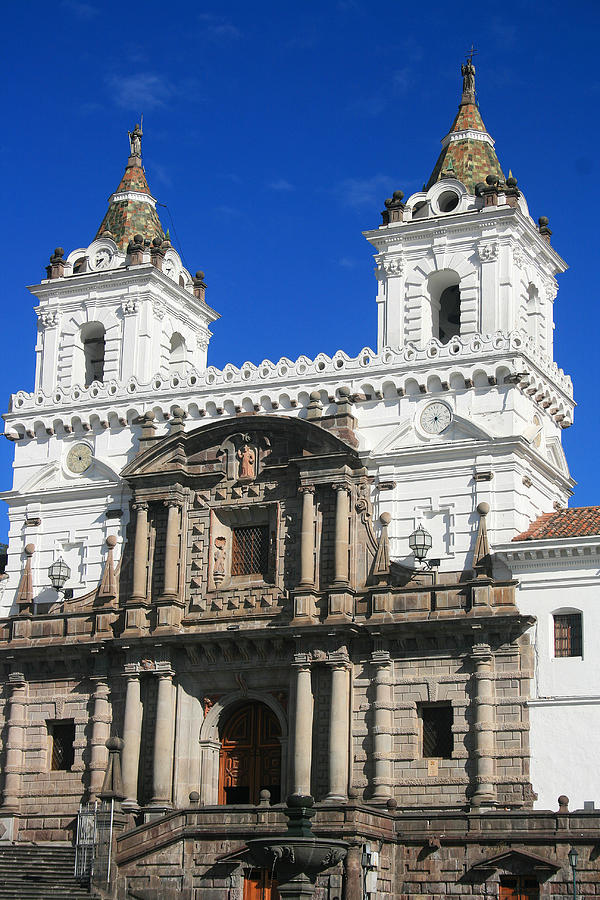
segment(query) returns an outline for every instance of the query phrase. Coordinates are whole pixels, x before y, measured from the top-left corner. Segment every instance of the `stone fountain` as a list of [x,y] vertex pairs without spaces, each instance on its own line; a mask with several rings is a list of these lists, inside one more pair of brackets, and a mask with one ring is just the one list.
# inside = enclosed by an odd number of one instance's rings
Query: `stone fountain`
[[246,842],[254,862],[261,868],[269,870],[277,882],[277,888],[282,900],[306,900],[313,897],[317,875],[345,859],[348,847],[347,841],[317,837],[312,833],[311,820],[315,813],[313,796],[293,795],[288,797],[284,812],[288,819],[287,831],[284,835],[258,838]]

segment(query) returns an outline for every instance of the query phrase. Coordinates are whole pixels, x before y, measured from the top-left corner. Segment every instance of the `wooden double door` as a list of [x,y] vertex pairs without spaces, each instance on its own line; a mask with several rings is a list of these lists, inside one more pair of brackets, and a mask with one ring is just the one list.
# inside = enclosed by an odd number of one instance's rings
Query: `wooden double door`
[[281,794],[281,756],[280,729],[276,717],[268,707],[258,702],[252,702],[237,708],[225,723],[221,735],[219,791],[219,804],[258,804],[261,790],[266,789],[270,790],[272,803],[279,803]]
[[272,881],[269,874],[266,870],[255,870],[246,876],[244,883],[244,896],[243,900],[280,900],[280,895],[277,889],[276,882]]
[[539,884],[537,880],[531,878],[519,876],[502,876],[499,889],[499,900],[539,900]]

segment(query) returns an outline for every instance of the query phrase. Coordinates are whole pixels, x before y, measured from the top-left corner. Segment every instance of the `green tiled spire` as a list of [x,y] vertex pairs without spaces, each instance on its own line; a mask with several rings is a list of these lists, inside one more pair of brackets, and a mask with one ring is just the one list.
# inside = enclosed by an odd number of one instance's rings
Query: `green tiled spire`
[[475,68],[470,58],[462,67],[463,85],[463,92],[457,115],[448,134],[442,141],[443,148],[426,187],[427,190],[435,183],[446,177],[456,178],[466,186],[470,193],[475,194],[475,184],[485,181],[487,175],[494,174],[504,181],[504,175],[494,149],[494,142],[486,130],[475,97]]
[[156,201],[150,192],[142,164],[141,153],[141,142],[142,132],[140,126],[136,125],[134,131],[129,133],[130,143],[130,154],[126,168],[118,187],[109,200],[109,206],[96,235],[97,239],[106,231],[110,232],[119,248],[124,252],[136,233],[151,241],[157,237],[164,240],[164,232],[156,210]]

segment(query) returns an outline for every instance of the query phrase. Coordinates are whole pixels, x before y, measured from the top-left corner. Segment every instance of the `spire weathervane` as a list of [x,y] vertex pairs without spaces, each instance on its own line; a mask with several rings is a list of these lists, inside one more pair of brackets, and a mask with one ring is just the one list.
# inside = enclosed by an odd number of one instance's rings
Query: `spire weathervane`
[[463,79],[463,102],[467,99],[472,102],[475,94],[475,74],[476,70],[473,64],[473,56],[479,52],[472,45],[469,51],[468,51],[466,63],[461,65],[461,72]]

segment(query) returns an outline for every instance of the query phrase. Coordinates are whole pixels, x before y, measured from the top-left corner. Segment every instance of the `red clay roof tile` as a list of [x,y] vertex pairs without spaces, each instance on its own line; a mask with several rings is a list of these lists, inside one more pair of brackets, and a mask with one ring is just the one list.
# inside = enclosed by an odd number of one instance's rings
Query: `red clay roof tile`
[[513,538],[513,541],[539,540],[596,535],[600,534],[600,506],[590,506],[586,507],[566,508],[552,513],[543,514],[533,521],[527,530]]

